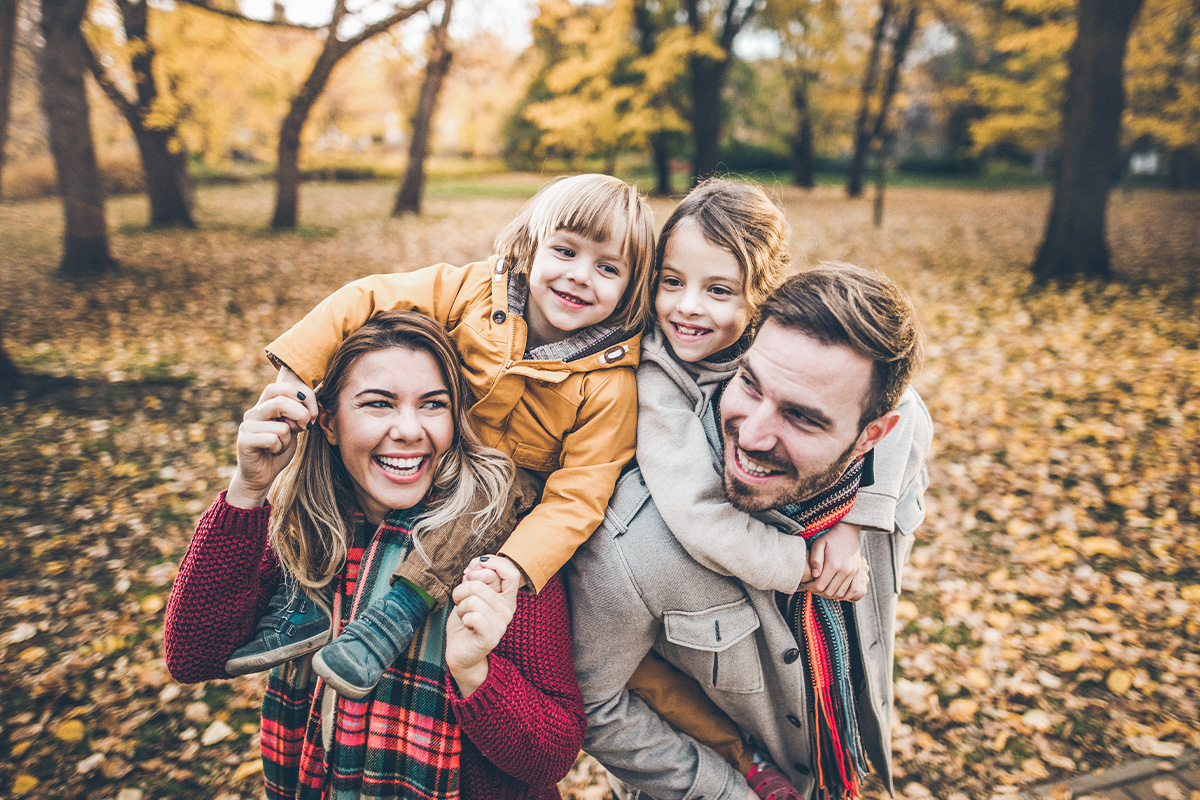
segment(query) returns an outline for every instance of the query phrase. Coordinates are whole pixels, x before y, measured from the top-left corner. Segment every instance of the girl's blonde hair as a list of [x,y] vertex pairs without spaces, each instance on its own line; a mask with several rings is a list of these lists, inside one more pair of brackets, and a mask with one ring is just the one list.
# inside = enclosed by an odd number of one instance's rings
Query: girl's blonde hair
[[528,274],[539,243],[559,230],[566,230],[598,242],[605,241],[623,229],[622,256],[630,267],[629,282],[611,322],[625,330],[640,330],[651,317],[652,301],[651,293],[655,237],[652,210],[635,187],[614,177],[600,174],[585,174],[559,179],[542,188],[524,207],[515,219],[502,230],[495,241],[495,251],[506,263],[514,274]]
[[[367,353],[393,348],[429,354],[437,364],[449,390],[455,432],[450,445],[438,461],[425,508],[413,525],[413,543],[421,554],[419,535],[471,514],[475,536],[484,532],[500,518],[512,483],[513,467],[506,455],[483,444],[466,418],[472,396],[461,371],[459,353],[442,326],[417,311],[390,311],[379,314],[345,339],[329,360],[325,379],[316,390],[316,398],[326,413],[337,414],[339,396],[355,363]],[[270,540],[282,564],[304,588],[323,589],[342,568],[354,533],[354,515],[358,507],[352,479],[344,466],[337,448],[330,444],[319,425],[300,435],[296,455],[271,488]]]
[[743,268],[744,292],[747,301],[755,311],[786,278],[791,262],[789,248],[790,227],[780,208],[755,184],[729,179],[712,178],[701,183],[686,195],[667,220],[659,236],[656,263],[661,271],[667,244],[674,230],[686,220],[692,220],[710,244],[731,251]]

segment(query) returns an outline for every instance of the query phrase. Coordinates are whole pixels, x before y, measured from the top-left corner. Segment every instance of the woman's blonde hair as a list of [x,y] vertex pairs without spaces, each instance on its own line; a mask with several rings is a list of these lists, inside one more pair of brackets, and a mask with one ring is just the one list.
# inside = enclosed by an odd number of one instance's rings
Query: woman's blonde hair
[[781,210],[758,185],[730,179],[712,178],[701,183],[686,195],[667,220],[659,236],[656,263],[661,271],[667,245],[674,230],[685,221],[692,220],[710,244],[730,251],[742,266],[745,298],[755,311],[785,279],[791,263],[789,244],[790,228]]
[[[442,326],[424,315],[410,311],[390,311],[379,314],[345,339],[331,357],[315,397],[325,413],[337,414],[339,396],[355,363],[367,353],[393,348],[426,353],[436,361],[449,391],[455,431],[450,446],[438,460],[426,507],[414,523],[413,542],[420,551],[419,534],[444,526],[466,515],[473,516],[473,530],[476,536],[496,523],[503,510],[513,477],[512,462],[501,452],[482,443],[466,417],[473,398],[462,374],[460,354]],[[342,568],[354,533],[354,515],[358,508],[353,482],[335,446],[331,445],[319,425],[300,435],[296,455],[274,484],[270,496],[273,507],[269,537],[281,563],[304,588],[319,589],[326,587]]]
[[559,179],[543,187],[523,208],[516,218],[503,229],[496,239],[495,250],[514,274],[528,274],[539,244],[558,230],[565,230],[601,243],[623,229],[622,256],[630,267],[629,282],[611,322],[624,330],[640,330],[651,317],[652,301],[651,294],[655,236],[652,209],[635,187],[614,177],[600,174],[585,174]]

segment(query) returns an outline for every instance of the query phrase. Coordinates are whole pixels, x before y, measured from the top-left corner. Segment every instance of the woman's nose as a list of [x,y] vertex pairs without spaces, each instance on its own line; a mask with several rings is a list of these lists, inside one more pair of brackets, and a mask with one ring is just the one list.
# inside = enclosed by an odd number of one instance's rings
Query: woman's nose
[[423,431],[418,415],[414,409],[399,409],[392,419],[389,434],[392,439],[398,441],[413,441],[422,437]]

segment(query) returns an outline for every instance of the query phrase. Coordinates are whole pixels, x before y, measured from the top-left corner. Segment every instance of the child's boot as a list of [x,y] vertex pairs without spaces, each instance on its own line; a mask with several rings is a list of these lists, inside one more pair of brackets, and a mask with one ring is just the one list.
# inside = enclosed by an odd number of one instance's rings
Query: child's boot
[[747,777],[747,782],[749,786],[761,800],[806,800],[785,775],[771,762],[757,758]]
[[372,603],[314,656],[313,669],[341,696],[356,699],[367,697],[385,672],[409,646],[416,630],[424,623],[431,610],[430,606],[415,589],[404,581],[396,580],[386,595]]
[[317,650],[329,640],[331,624],[324,610],[301,591],[293,587],[291,581],[284,580],[270,601],[267,611],[259,621],[253,638],[233,653],[225,665],[226,672],[232,677],[264,671]]

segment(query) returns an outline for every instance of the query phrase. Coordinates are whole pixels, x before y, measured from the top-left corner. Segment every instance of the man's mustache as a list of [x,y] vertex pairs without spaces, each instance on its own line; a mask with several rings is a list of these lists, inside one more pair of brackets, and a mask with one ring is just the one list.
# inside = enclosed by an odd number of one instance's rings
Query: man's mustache
[[755,451],[742,447],[740,443],[737,430],[729,423],[725,423],[725,437],[733,443],[734,447],[741,450],[747,457],[765,467],[779,471],[786,472],[791,469],[791,462],[774,451]]

